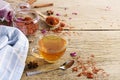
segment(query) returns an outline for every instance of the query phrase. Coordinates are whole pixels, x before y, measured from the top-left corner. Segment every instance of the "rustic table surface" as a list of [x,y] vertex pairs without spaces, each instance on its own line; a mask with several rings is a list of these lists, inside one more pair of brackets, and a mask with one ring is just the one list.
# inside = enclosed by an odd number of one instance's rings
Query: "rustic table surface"
[[[91,79],[92,80],[120,80],[120,76],[119,78],[120,72],[120,24],[120,7],[119,5],[120,1],[118,0],[37,0],[33,5],[37,4],[52,3],[55,5],[49,7],[39,8],[33,9],[44,13],[48,10],[50,10],[54,11],[54,15],[56,15],[68,25],[69,30],[64,32],[66,32],[66,37],[70,38],[69,39],[69,42],[67,50],[61,59],[57,62],[53,64],[49,64],[44,61],[31,56],[30,52],[29,50],[28,56],[26,61],[26,65],[29,61],[35,60],[39,62],[39,66],[36,70],[46,70],[53,69],[57,67],[63,63],[68,60],[73,59],[70,55],[71,52],[75,52],[77,53],[77,57],[80,56],[88,57],[92,55],[93,55],[95,61],[97,66],[105,71],[104,73],[108,74],[107,76],[105,75],[101,75],[102,77]],[[72,71],[72,68],[78,63],[75,63],[72,67],[64,71],[59,70],[47,73],[35,75],[33,76],[26,76],[26,71],[30,70],[25,68],[25,69],[23,74],[21,80],[90,80],[84,75],[77,77],[78,73],[80,73],[80,69],[76,72]],[[14,6],[23,0],[6,0],[9,2]],[[32,43],[30,43],[30,48],[31,48],[35,45]],[[41,24],[40,27],[46,27]],[[32,36],[28,39],[32,40]],[[36,35],[39,36],[39,33]]]

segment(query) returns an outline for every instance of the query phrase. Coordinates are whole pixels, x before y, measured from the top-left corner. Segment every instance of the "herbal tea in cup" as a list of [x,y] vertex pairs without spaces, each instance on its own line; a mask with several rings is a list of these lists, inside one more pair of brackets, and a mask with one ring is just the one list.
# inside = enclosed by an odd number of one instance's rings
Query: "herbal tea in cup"
[[37,53],[35,49],[33,50],[32,54],[34,55],[39,54],[39,56],[40,56],[46,61],[50,63],[54,63],[55,62],[62,57],[66,50],[67,40],[64,38],[60,36],[52,34],[49,34],[44,36],[38,40],[38,48]]

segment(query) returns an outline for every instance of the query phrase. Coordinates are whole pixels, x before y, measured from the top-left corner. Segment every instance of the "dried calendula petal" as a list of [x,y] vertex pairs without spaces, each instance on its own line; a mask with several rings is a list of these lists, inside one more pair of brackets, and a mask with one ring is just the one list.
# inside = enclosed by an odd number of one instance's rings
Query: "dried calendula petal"
[[[94,59],[95,56],[92,54],[89,56],[82,57],[84,56],[80,57],[81,56],[75,57],[76,66],[72,68],[72,72],[79,72],[79,74],[77,74],[77,77],[79,77],[83,76],[89,79],[95,79],[95,75],[99,78],[101,79],[102,76],[102,79],[104,79],[108,78],[109,74],[108,74],[102,69],[97,67],[97,65],[93,63],[96,63]],[[74,53],[75,52],[71,53],[73,56]],[[100,74],[101,76],[99,76]]]
[[72,72],[77,72],[78,70],[78,68],[77,67],[73,67],[72,70]]
[[65,27],[65,23],[61,22],[60,23],[60,27]]
[[86,73],[87,78],[91,79],[95,78],[94,77],[93,73],[89,72]]

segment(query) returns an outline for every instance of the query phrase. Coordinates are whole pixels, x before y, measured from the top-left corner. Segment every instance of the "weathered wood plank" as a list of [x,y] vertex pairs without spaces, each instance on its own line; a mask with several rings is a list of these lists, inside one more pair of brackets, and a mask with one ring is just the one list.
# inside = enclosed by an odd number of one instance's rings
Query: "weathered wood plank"
[[[50,10],[50,9],[55,11],[55,14],[58,13],[62,16],[59,16],[60,18],[64,20],[69,24],[70,24],[76,29],[120,29],[120,24],[119,26],[120,21],[120,17],[119,13],[120,15],[119,5],[120,1],[119,0],[113,1],[115,0],[99,0],[101,1],[97,0],[73,0],[75,1],[71,0],[54,0],[48,1],[50,0],[42,1],[44,0],[40,0],[36,3],[42,2],[40,3],[53,2],[54,4],[54,6],[53,7],[49,7],[45,8],[37,9],[36,10],[43,12],[47,11],[45,10]],[[77,15],[76,15],[73,13],[77,13]]]
[[[44,61],[40,60],[39,59],[41,66],[36,70],[49,69],[59,67],[57,66],[63,63],[63,62],[68,60],[71,59],[70,54],[72,52],[77,52],[77,55],[84,56],[88,57],[89,55],[94,54],[95,56],[95,60],[98,66],[102,68],[109,74],[110,74],[109,79],[110,80],[119,80],[120,68],[120,53],[119,55],[120,49],[120,31],[117,32],[113,31],[85,31],[79,32],[81,31],[76,32],[72,32],[72,31],[68,33],[72,34],[67,36],[69,41],[68,47],[66,53],[58,62],[59,63],[51,64],[45,64]],[[64,72],[60,71],[51,72],[46,74],[35,75],[37,76],[26,77],[25,75],[26,69],[24,72],[23,76],[21,80],[29,79],[32,80],[40,80],[38,79],[45,80],[53,80],[51,79],[58,80],[89,80],[83,77],[79,78],[78,76],[77,78],[75,73],[72,73],[71,69],[68,70]],[[29,61],[36,58],[34,58],[29,55],[27,61]],[[65,75],[60,75],[63,74]]]
[[[43,3],[49,3],[53,2],[54,4],[55,5],[51,7],[39,8],[35,9],[35,10],[43,12],[46,12],[46,10],[53,10],[55,14],[55,15],[59,13],[62,16],[59,16],[61,20],[65,20],[66,22],[67,23],[72,25],[70,26],[72,26],[76,29],[120,29],[120,14],[119,16],[120,12],[119,5],[120,1],[119,0],[113,1],[115,0],[73,0],[75,1],[71,0],[38,0],[32,5],[40,3],[42,4]],[[26,0],[17,0],[19,1],[11,0],[5,0],[12,3],[11,4],[15,5],[17,6],[19,2],[22,2]],[[76,13],[78,14],[75,14]]]
[[[93,54],[95,55],[95,59],[99,67],[101,67],[110,75],[108,80],[120,80],[119,74],[120,74],[120,49],[120,12],[119,5],[120,1],[118,0],[72,0],[36,0],[38,1],[33,4],[42,3],[49,3],[53,2],[54,4],[54,6],[42,8],[39,8],[35,9],[35,10],[43,12],[46,12],[46,10],[53,10],[56,16],[57,12],[58,13],[62,16],[59,16],[61,20],[66,20],[64,21],[74,27],[73,30],[72,30],[67,33],[70,33],[68,37],[68,34],[65,35],[69,38],[69,44],[65,55],[55,64],[48,64],[46,63],[42,60],[38,60],[40,65],[37,69],[38,70],[55,68],[62,64],[65,61],[70,59],[72,58],[68,55],[72,52],[77,52],[77,55],[83,56],[87,56],[91,54]],[[64,72],[62,71],[57,71],[49,73],[43,74],[28,77],[24,74],[27,70],[26,68],[21,79],[22,80],[89,80],[84,77],[78,78],[80,77],[76,77],[76,73],[72,73],[71,68],[70,69]],[[23,0],[5,0],[9,2],[14,6],[16,5],[21,1],[25,1]],[[35,59],[36,61],[36,58],[32,57],[29,51],[28,57],[26,63],[30,61]],[[34,46],[34,44],[32,44],[31,43],[30,48]]]

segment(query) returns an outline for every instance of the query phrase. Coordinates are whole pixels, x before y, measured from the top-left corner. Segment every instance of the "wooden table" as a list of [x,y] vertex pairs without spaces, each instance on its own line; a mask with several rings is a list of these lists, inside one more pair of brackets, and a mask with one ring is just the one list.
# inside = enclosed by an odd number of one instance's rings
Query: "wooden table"
[[[72,59],[72,58],[70,55],[71,52],[76,52],[78,57],[83,55],[87,57],[88,55],[93,54],[95,55],[95,60],[97,64],[109,74],[109,76],[107,80],[120,80],[120,76],[119,78],[120,72],[120,47],[120,12],[119,5],[120,1],[119,0],[113,1],[115,0],[38,0],[32,5],[39,3],[46,3],[53,2],[54,4],[54,6],[42,8],[38,8],[34,10],[45,12],[48,10],[53,10],[54,12],[54,14],[60,14],[60,16],[57,16],[62,20],[63,20],[68,24],[73,27],[73,28],[66,32],[70,33],[70,35],[66,37],[70,38],[69,39],[69,44],[67,50],[65,54],[57,63],[53,64],[48,64],[46,63],[42,60],[38,60],[40,65],[37,69],[38,70],[45,70],[52,69],[57,67],[66,61]],[[90,80],[84,77],[79,77],[75,76],[78,74],[76,72],[72,72],[71,68],[65,71],[60,71],[60,70],[47,73],[43,74],[39,74],[34,76],[26,76],[25,74],[27,70],[26,68],[21,79],[22,80]],[[26,62],[26,63],[30,61],[31,60],[35,60],[37,59],[30,55],[30,51],[28,54],[28,56]],[[18,3],[17,1],[21,1],[19,0],[15,1],[13,0],[8,0],[8,2],[13,2],[12,4]],[[31,43],[30,46],[30,48],[35,45]],[[45,26],[41,26],[39,27],[43,27]]]

